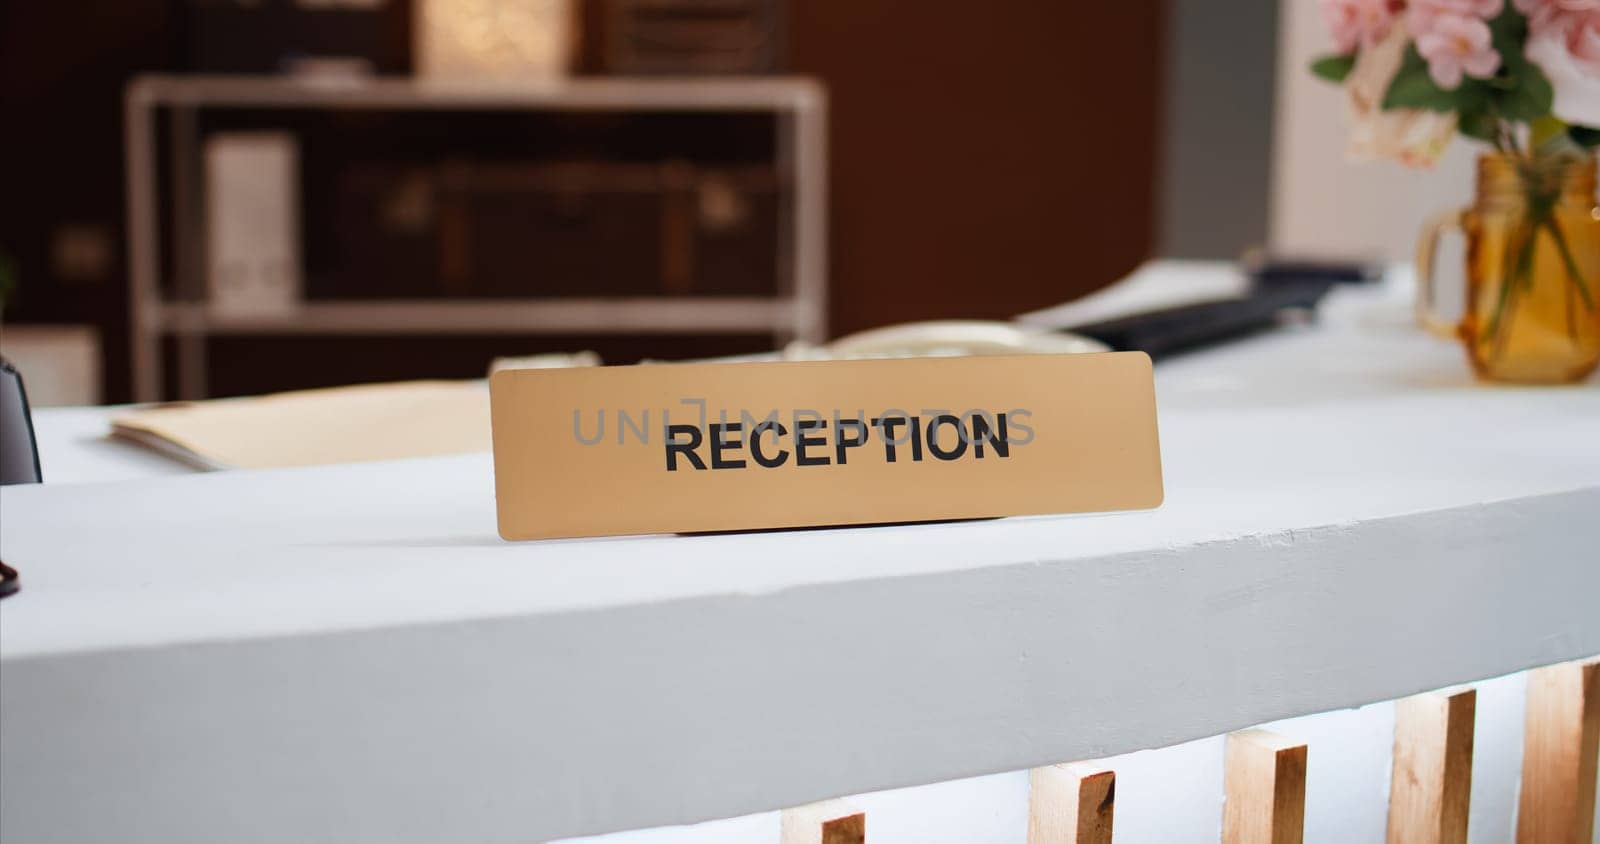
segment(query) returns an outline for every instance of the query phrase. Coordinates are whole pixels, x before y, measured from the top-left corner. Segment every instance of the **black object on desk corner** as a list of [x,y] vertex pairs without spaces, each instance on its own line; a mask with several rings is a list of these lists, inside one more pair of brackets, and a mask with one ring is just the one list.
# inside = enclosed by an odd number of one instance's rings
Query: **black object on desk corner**
[[1248,273],[1251,282],[1246,294],[1156,310],[1091,324],[1072,327],[1071,331],[1100,341],[1119,351],[1145,351],[1153,360],[1251,335],[1278,325],[1281,313],[1297,311],[1313,313],[1323,297],[1334,285],[1367,283],[1381,278],[1381,267],[1371,262],[1338,262],[1275,260],[1248,257],[1241,262],[1241,270]]
[[[42,475],[31,415],[21,376],[9,362],[0,357],[0,484],[40,483]],[[0,599],[18,591],[21,584],[16,570],[0,561]]]
[[42,482],[42,474],[30,409],[21,376],[8,360],[0,357],[0,485]]

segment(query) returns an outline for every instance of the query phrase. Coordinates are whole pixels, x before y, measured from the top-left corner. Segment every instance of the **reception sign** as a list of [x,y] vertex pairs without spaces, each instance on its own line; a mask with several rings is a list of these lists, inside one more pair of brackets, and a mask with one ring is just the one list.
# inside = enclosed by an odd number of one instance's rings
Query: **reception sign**
[[1151,363],[1142,352],[803,362],[644,365],[600,368],[498,371],[490,381],[499,532],[506,539],[783,528],[1154,508],[1163,496]]

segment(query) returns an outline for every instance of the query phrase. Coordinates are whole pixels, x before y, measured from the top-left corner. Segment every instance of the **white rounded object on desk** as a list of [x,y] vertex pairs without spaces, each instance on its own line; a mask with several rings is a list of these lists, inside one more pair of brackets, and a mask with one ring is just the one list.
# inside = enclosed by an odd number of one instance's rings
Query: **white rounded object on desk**
[[1082,353],[1111,351],[1104,343],[1081,336],[998,322],[967,320],[950,320],[914,323],[869,330],[837,339],[826,346],[826,352],[833,358],[887,357]]

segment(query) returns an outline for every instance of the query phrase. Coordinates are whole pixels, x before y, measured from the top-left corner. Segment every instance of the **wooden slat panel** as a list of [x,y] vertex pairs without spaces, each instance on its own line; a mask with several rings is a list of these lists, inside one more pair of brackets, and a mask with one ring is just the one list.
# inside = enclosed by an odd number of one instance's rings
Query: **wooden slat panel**
[[1222,841],[1226,844],[1296,844],[1303,840],[1307,748],[1305,744],[1264,730],[1253,729],[1229,734],[1226,745],[1225,778],[1225,798]]
[[1030,772],[1030,792],[1028,844],[1110,844],[1112,840],[1115,782],[1115,772],[1091,764],[1075,763],[1035,769]]
[[1467,839],[1475,717],[1475,691],[1470,689],[1456,692],[1423,694],[1397,701],[1387,839],[1390,844],[1464,844]]
[[1584,663],[1566,663],[1529,671],[1522,776],[1517,834],[1518,844],[1587,844],[1594,840],[1597,756],[1600,751],[1600,659]]

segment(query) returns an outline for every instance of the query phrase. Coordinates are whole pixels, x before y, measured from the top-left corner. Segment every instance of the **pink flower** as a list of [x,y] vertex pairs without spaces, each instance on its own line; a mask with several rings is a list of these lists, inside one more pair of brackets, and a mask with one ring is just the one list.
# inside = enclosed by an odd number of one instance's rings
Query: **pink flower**
[[1493,49],[1490,29],[1483,19],[1476,17],[1449,15],[1438,15],[1429,20],[1430,28],[1416,34],[1416,45],[1419,53],[1428,61],[1430,76],[1440,88],[1451,91],[1459,86],[1464,74],[1479,78],[1491,78],[1500,67],[1502,57]]
[[1384,95],[1401,66],[1409,38],[1402,28],[1396,26],[1389,36],[1359,53],[1354,66],[1346,79],[1347,108],[1352,124],[1349,152],[1352,157],[1364,159],[1378,158],[1395,160],[1412,167],[1431,167],[1439,158],[1456,132],[1457,117],[1455,112],[1435,112],[1418,109],[1382,109]]
[[1342,54],[1350,53],[1358,47],[1372,46],[1387,36],[1399,10],[1403,4],[1402,0],[1320,0],[1323,19],[1334,40],[1336,50]]
[[1565,122],[1600,128],[1600,0],[1515,0],[1516,7],[1529,16],[1530,35],[1526,50],[1527,58],[1540,66],[1550,81],[1554,90],[1553,114]]
[[1600,0],[1513,0],[1514,6],[1528,17],[1532,36],[1538,36],[1556,30],[1565,30],[1578,19],[1600,12]]

